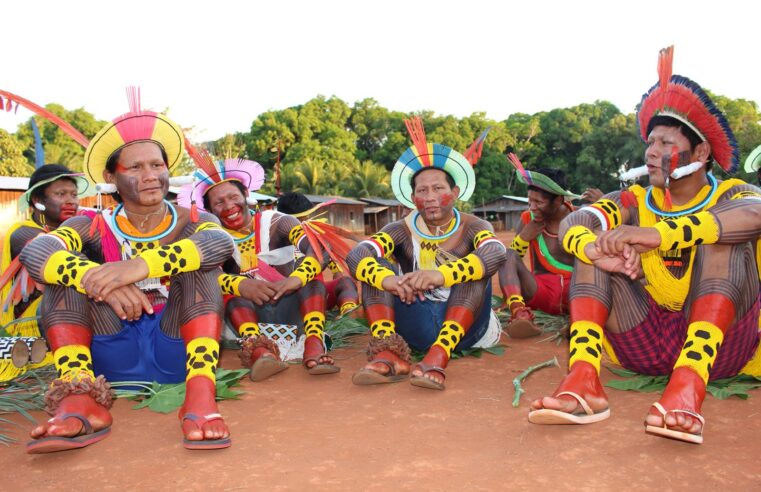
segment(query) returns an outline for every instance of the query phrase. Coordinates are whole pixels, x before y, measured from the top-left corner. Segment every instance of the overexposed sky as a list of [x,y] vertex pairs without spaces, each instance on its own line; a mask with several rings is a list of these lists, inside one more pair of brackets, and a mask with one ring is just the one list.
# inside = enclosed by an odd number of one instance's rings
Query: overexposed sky
[[[717,94],[761,102],[761,46],[758,24],[761,6],[747,1],[564,1],[532,0],[521,2],[471,0],[237,1],[156,0],[96,1],[8,0],[2,7],[0,87],[43,105],[54,101],[70,109],[83,107],[101,119],[110,119],[127,111],[124,87],[133,84],[142,87],[143,107],[156,110],[169,109],[169,115],[184,127],[194,127],[193,140],[216,139],[229,132],[247,131],[258,113],[304,103],[319,94],[338,97],[350,104],[370,96],[388,109],[404,111],[430,110],[462,117],[480,111],[499,121],[516,112],[531,113],[608,99],[625,112],[633,111],[642,94],[657,80],[656,67],[658,49],[675,44],[674,73],[686,75]],[[32,114],[20,107],[18,114],[0,113],[0,127],[12,131]]]

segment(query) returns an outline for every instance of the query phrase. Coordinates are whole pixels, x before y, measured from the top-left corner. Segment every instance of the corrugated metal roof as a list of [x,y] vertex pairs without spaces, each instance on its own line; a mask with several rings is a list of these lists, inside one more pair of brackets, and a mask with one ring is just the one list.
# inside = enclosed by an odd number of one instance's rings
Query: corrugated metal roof
[[392,199],[383,198],[375,197],[369,197],[365,198],[360,198],[361,201],[366,202],[371,204],[389,206],[398,206],[403,205],[398,200]]
[[373,214],[378,213],[385,210],[388,210],[389,207],[385,206],[376,206],[374,207],[365,207],[364,212],[365,213],[371,213]]
[[324,202],[335,199],[335,204],[361,205],[363,206],[367,205],[363,202],[347,198],[332,196],[313,195],[305,194],[306,197],[314,204],[324,203]]

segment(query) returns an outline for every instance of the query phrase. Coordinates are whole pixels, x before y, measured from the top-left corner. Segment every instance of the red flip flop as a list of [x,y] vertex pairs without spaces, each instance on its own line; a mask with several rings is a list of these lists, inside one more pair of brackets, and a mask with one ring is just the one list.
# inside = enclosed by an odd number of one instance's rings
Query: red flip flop
[[75,449],[79,449],[95,443],[107,437],[110,433],[110,426],[94,433],[91,423],[82,415],[77,413],[66,413],[56,418],[62,421],[68,418],[77,418],[83,425],[82,431],[84,432],[72,437],[56,436],[45,437],[29,441],[26,445],[26,452],[29,454],[42,454]]

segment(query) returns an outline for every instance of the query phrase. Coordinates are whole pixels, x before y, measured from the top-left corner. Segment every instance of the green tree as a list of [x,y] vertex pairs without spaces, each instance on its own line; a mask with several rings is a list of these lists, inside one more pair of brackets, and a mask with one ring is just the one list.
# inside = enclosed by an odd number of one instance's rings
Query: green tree
[[30,176],[34,169],[33,165],[30,164],[23,154],[24,147],[13,134],[11,134],[4,130],[0,129],[0,175],[7,176],[26,177]]

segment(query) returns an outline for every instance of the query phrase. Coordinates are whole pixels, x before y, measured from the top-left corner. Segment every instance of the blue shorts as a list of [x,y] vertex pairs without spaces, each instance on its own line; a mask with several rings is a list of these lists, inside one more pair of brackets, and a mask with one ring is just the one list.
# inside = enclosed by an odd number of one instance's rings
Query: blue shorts
[[[429,300],[421,301],[416,301],[409,305],[402,302],[398,297],[394,295],[394,303],[396,331],[414,350],[425,351],[436,341],[444,321],[448,302],[437,302]],[[488,328],[491,308],[490,296],[485,296],[477,316],[472,325],[459,344],[455,347],[455,351],[467,349],[471,347],[484,336]],[[491,294],[491,280],[484,291]]]
[[91,347],[95,375],[104,375],[109,382],[132,381],[158,382],[163,384],[184,382],[186,374],[186,354],[183,340],[179,338],[172,338],[163,333],[160,328],[160,322],[164,311],[152,315],[144,314],[136,322],[122,321],[122,331],[113,335],[94,335]]

